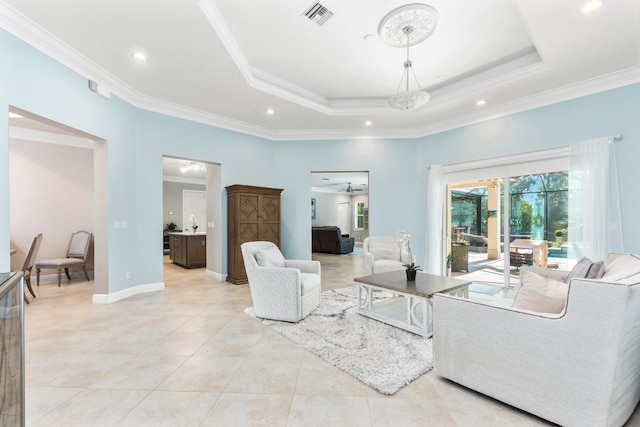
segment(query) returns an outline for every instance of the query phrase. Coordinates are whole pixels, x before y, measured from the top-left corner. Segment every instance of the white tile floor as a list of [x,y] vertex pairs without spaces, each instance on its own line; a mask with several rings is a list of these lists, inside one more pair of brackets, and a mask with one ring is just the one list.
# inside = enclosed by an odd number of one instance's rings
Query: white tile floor
[[[544,421],[442,379],[431,371],[391,397],[381,395],[341,371],[295,345],[242,312],[251,302],[248,287],[221,283],[205,276],[203,269],[188,270],[166,263],[165,268],[165,291],[136,296],[110,305],[92,305],[93,282],[64,281],[61,288],[50,282],[36,288],[37,297],[26,309],[27,426],[300,426],[521,426],[548,425]],[[353,277],[363,275],[362,256],[313,255],[322,262],[323,290],[351,285]]]

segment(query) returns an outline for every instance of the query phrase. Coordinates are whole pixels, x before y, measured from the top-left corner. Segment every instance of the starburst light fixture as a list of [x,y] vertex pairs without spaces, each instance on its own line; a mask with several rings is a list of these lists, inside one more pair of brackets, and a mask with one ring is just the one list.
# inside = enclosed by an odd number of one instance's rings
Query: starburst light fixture
[[[404,69],[398,88],[397,93],[388,100],[388,104],[393,108],[400,110],[408,110],[417,108],[425,104],[430,98],[429,94],[422,90],[412,66],[412,62],[409,56],[409,47],[422,42],[428,38],[436,28],[438,15],[434,8],[425,4],[411,4],[395,9],[384,17],[379,26],[378,32],[383,41],[394,47],[407,47],[407,58],[403,65]],[[411,75],[415,84],[416,89],[411,89],[410,80]]]

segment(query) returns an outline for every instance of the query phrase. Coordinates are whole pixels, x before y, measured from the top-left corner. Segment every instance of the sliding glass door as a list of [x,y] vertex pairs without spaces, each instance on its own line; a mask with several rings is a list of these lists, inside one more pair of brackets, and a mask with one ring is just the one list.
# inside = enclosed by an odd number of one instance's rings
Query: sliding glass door
[[497,177],[464,183],[452,183],[448,184],[448,212],[445,229],[449,236],[446,246],[454,276],[464,274],[476,282],[494,283],[508,286],[517,283],[520,268],[524,265],[565,269],[567,252],[568,206],[568,174],[566,170]]
[[[498,276],[502,277],[502,284],[506,286],[517,281],[518,270],[523,264],[544,266],[548,268],[569,269],[579,259],[585,256],[595,260],[604,260],[608,253],[624,252],[618,192],[614,138],[605,137],[552,149],[447,165],[430,165],[428,182],[427,271],[433,274],[443,274],[447,265],[447,259],[455,244],[468,246],[469,263],[456,274],[469,274],[469,280],[499,282]],[[475,272],[479,270],[487,271],[486,278]]]

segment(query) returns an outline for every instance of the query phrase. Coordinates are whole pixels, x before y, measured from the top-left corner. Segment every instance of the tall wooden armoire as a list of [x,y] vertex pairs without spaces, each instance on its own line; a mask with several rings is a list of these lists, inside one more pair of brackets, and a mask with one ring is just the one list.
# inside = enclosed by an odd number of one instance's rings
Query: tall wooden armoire
[[270,241],[280,247],[280,195],[283,189],[270,188],[244,185],[232,185],[226,187],[228,199],[228,272],[227,281],[236,284],[248,284],[241,248],[241,244],[251,241]]

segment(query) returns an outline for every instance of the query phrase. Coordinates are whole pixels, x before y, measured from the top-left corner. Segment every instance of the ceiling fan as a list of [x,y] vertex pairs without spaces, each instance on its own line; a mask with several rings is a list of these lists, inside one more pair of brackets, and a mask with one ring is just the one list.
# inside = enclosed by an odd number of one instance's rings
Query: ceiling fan
[[[350,182],[349,182],[347,187],[345,191],[348,193],[353,192],[360,191],[364,191],[361,189],[355,189],[352,187]],[[344,185],[344,183],[340,184],[338,185]]]
[[327,186],[342,186],[346,184],[347,184],[347,186],[345,190],[347,193],[355,192],[359,192],[363,191],[363,189],[357,188],[353,188],[351,184],[351,182],[345,182],[341,183],[335,183],[325,185]]

